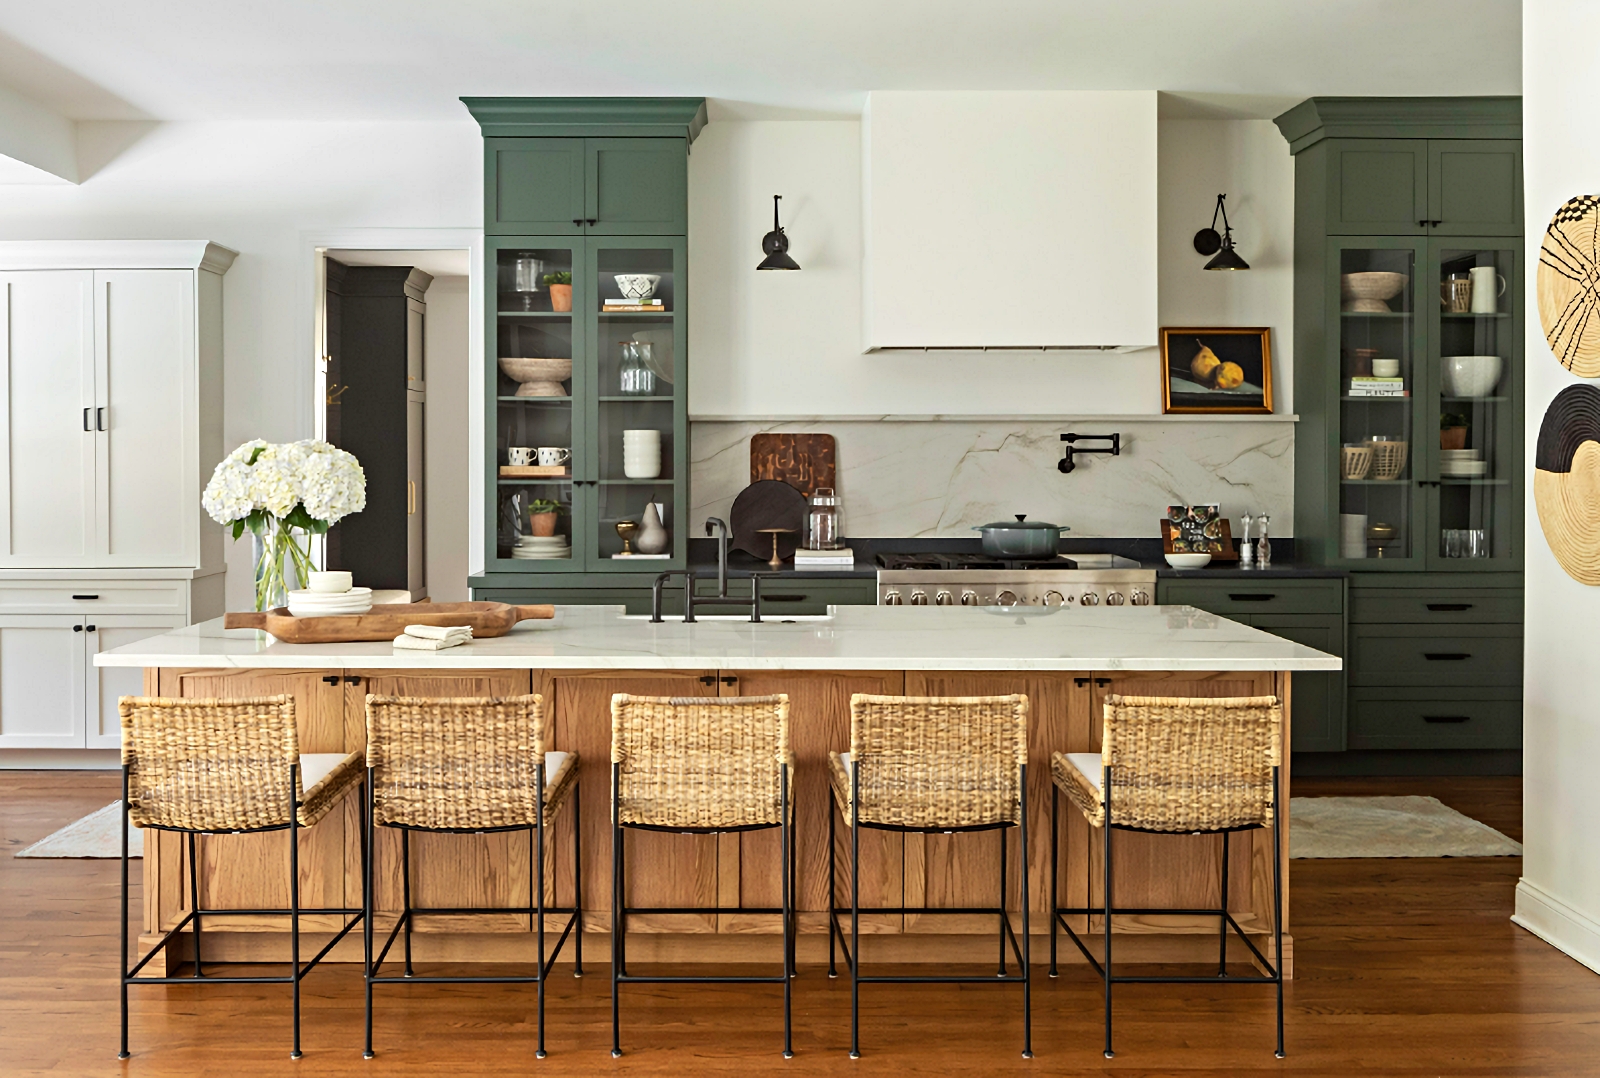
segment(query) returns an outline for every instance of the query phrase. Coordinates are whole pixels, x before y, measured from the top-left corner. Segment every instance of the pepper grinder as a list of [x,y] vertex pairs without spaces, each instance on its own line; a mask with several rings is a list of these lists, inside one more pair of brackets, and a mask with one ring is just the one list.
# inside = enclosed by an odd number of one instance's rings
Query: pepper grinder
[[1239,557],[1240,568],[1245,569],[1252,568],[1254,564],[1254,551],[1250,536],[1250,531],[1253,518],[1250,514],[1246,513],[1241,516],[1242,537],[1240,542]]
[[1258,518],[1260,529],[1260,536],[1256,544],[1255,557],[1257,569],[1265,569],[1270,567],[1271,555],[1271,548],[1268,534],[1269,526],[1269,517],[1265,514],[1261,514]]

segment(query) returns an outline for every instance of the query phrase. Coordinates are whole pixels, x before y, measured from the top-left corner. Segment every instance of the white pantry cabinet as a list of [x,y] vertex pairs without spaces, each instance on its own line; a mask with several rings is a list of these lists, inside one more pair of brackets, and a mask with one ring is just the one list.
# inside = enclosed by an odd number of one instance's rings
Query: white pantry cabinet
[[142,691],[141,677],[92,667],[94,653],[222,613],[223,531],[201,510],[200,495],[222,453],[222,279],[236,253],[204,241],[62,242],[0,242],[0,703],[0,766],[31,766],[27,750],[117,748],[116,697]]

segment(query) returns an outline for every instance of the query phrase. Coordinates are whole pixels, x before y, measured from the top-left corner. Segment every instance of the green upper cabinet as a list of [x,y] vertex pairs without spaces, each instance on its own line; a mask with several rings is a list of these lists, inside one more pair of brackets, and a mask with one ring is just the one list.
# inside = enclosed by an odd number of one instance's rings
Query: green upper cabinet
[[1434,140],[1427,141],[1428,217],[1432,234],[1448,236],[1517,236],[1523,232],[1521,142],[1514,140]]
[[582,235],[586,214],[585,140],[576,138],[485,138],[485,227],[490,235]]
[[595,138],[585,140],[586,182],[586,225],[589,235],[655,235],[682,236],[687,234],[687,154],[684,140],[653,138]]
[[1426,140],[1392,139],[1345,139],[1327,148],[1330,234],[1398,236],[1420,235],[1426,231],[1428,192],[1428,156]]

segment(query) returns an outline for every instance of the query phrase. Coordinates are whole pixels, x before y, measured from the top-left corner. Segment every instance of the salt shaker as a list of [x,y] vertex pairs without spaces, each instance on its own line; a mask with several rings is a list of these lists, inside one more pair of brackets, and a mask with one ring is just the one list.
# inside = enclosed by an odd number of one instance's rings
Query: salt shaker
[[1242,536],[1240,541],[1239,558],[1240,567],[1247,569],[1253,567],[1254,561],[1254,551],[1250,536],[1252,518],[1250,514],[1246,513],[1241,515]]
[[1261,514],[1258,518],[1260,529],[1260,536],[1256,544],[1255,557],[1256,567],[1262,569],[1270,568],[1271,548],[1268,534],[1269,526],[1269,517],[1265,514]]

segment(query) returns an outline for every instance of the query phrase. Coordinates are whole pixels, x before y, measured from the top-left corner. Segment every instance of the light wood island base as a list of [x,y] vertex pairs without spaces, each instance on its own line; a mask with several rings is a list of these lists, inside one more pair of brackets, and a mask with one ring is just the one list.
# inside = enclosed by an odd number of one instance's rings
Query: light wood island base
[[[303,752],[347,752],[363,747],[366,693],[429,696],[543,694],[555,728],[555,747],[581,754],[580,793],[548,841],[551,902],[572,902],[571,825],[581,819],[586,962],[606,963],[610,928],[609,705],[611,694],[732,696],[787,693],[791,698],[801,962],[825,961],[829,816],[826,753],[848,747],[850,694],[967,695],[1026,693],[1031,701],[1029,808],[1032,945],[1036,962],[1047,956],[1052,751],[1098,751],[1102,702],[1110,693],[1186,696],[1279,695],[1284,701],[1284,743],[1288,744],[1290,674],[1268,671],[1231,673],[642,670],[151,669],[145,671],[146,694],[189,697],[293,694]],[[779,905],[778,832],[701,836],[629,831],[627,842],[630,906]],[[912,835],[862,829],[862,905],[953,907],[992,903],[997,881],[998,834]],[[420,906],[519,905],[530,899],[530,844],[526,835],[415,835],[413,839],[413,902]],[[1114,833],[1118,906],[1206,906],[1217,902],[1221,837]],[[637,961],[770,962],[778,956],[778,919],[764,915],[644,916],[630,916],[629,955]],[[289,904],[281,834],[202,836],[198,883],[202,908],[260,908]],[[997,926],[990,917],[863,916],[867,962],[993,961]],[[307,906],[361,906],[362,891],[357,807],[353,800],[301,836],[302,903]],[[527,916],[418,919],[414,953],[423,962],[531,962],[536,942]],[[1117,961],[1216,960],[1216,918],[1117,917]],[[1232,839],[1229,908],[1270,958],[1272,831],[1243,832]],[[178,834],[146,833],[141,950],[188,911],[189,883]],[[204,926],[207,961],[284,961],[289,949],[287,918],[214,918]],[[1080,907],[1099,900],[1099,838],[1063,798],[1061,809],[1059,904]],[[376,928],[385,933],[400,906],[399,835],[379,827]],[[1286,977],[1293,972],[1293,939],[1288,933],[1288,758],[1281,776]],[[848,902],[848,829],[838,828],[839,898]],[[1008,907],[1021,910],[1015,840],[1008,842]],[[314,954],[329,936],[309,917],[302,922],[302,956]],[[361,961],[359,932],[332,951],[331,961]],[[1064,934],[1059,957],[1064,967],[1083,962]],[[187,946],[169,948],[168,969],[186,960]],[[1245,962],[1248,951],[1235,940],[1229,956]]]

